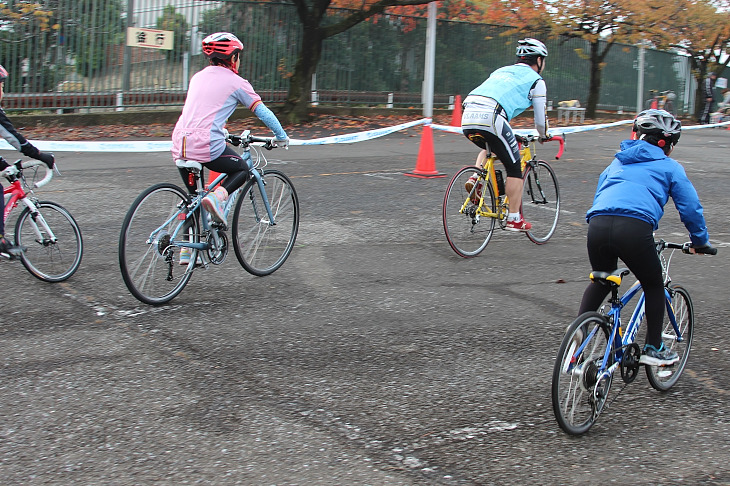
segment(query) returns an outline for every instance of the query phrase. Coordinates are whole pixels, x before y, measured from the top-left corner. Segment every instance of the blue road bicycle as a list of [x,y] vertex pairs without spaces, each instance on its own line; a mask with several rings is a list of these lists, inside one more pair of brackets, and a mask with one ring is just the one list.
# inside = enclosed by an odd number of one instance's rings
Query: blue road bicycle
[[[561,429],[570,435],[579,435],[587,432],[607,406],[607,400],[615,372],[619,371],[622,379],[627,385],[636,379],[640,366],[641,348],[635,341],[645,313],[645,296],[638,281],[620,297],[618,292],[624,276],[630,273],[627,268],[620,268],[611,273],[594,271],[590,276],[591,280],[611,287],[611,297],[599,312],[587,312],[579,316],[567,329],[555,362],[552,380],[552,402],[554,414]],[[681,286],[670,284],[669,267],[673,253],[666,260],[661,253],[666,249],[678,249],[690,254],[690,243],[680,244],[660,240],[655,243],[663,267],[666,303],[665,321],[661,332],[664,345],[678,354],[679,360],[675,365],[662,367],[645,365],[646,375],[651,386],[660,391],[669,390],[679,379],[687,363],[692,343],[694,323],[694,311],[689,292]],[[638,300],[629,321],[624,325],[621,320],[621,311],[638,295]],[[717,248],[708,248],[704,253],[715,254]]]
[[197,186],[196,194],[192,195],[178,186],[170,183],[162,183],[151,186],[138,196],[128,211],[122,225],[119,242],[119,263],[123,279],[128,289],[139,300],[150,305],[159,305],[170,301],[182,291],[197,268],[206,268],[223,263],[229,251],[228,229],[231,229],[233,249],[240,264],[250,273],[257,276],[270,275],[283,264],[293,249],[299,226],[299,202],[297,194],[289,178],[279,170],[265,169],[267,162],[261,147],[269,150],[277,147],[273,139],[256,137],[246,131],[240,136],[229,136],[227,141],[250,153],[250,178],[242,187],[230,195],[225,206],[225,224],[215,222],[201,206],[202,199],[214,189],[227,175],[221,174],[205,188],[203,183],[202,166],[198,161],[184,160],[175,161],[178,167],[187,171],[191,181]]

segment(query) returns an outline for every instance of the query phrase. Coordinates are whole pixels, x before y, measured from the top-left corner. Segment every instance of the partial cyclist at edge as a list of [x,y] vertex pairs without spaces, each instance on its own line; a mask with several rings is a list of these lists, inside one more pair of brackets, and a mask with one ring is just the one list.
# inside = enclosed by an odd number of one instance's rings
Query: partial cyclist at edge
[[[202,204],[217,222],[224,223],[224,206],[229,194],[241,187],[247,180],[249,175],[250,153],[240,155],[226,143],[227,132],[223,126],[239,104],[247,107],[273,132],[277,147],[288,148],[289,138],[274,113],[265,105],[250,83],[239,75],[240,57],[245,45],[234,35],[227,32],[218,32],[205,37],[202,42],[202,51],[211,63],[191,78],[184,107],[172,134],[172,153],[174,160],[187,159],[202,163],[204,168],[228,175],[217,188],[203,199]],[[184,182],[190,193],[195,194],[195,182],[188,179],[187,171],[179,169]],[[188,264],[190,257],[190,248],[182,248],[180,264]]]
[[[710,248],[709,237],[699,196],[681,165],[669,156],[680,138],[682,123],[667,111],[652,109],[639,113],[633,122],[632,139],[622,141],[614,160],[600,175],[593,203],[586,216],[588,223],[587,246],[589,258],[593,271],[613,272],[617,270],[618,259],[622,260],[639,281],[644,291],[647,329],[645,342],[639,364],[655,366],[670,366],[679,360],[678,354],[664,347],[661,337],[665,308],[664,286],[661,262],[657,252],[653,233],[664,213],[664,208],[670,196],[690,236],[692,253],[698,248]],[[580,306],[579,314],[590,311],[597,311],[610,291],[610,287],[593,281],[586,287]]]
[[[549,139],[546,111],[547,89],[541,74],[544,69],[548,50],[541,41],[531,38],[519,39],[516,51],[517,61],[514,65],[505,66],[494,71],[482,84],[469,93],[464,102],[464,111],[462,117],[462,127],[464,135],[482,150],[477,156],[476,165],[482,169],[489,150],[505,165],[507,176],[505,190],[509,203],[509,212],[505,229],[512,231],[529,231],[533,225],[523,219],[521,208],[523,185],[519,148],[510,124],[513,118],[531,106],[534,110],[534,120],[540,143]],[[476,175],[466,183],[466,189],[470,193],[476,180]]]
[[[53,169],[55,161],[53,154],[41,152],[16,130],[6,115],[1,106],[0,108],[0,135],[14,148],[26,156],[43,162],[48,166],[49,170]],[[24,250],[12,244],[5,238],[4,217],[4,197],[0,199],[0,254],[5,258],[13,258],[20,255]],[[8,77],[8,71],[0,64],[0,103],[4,95],[4,84]],[[4,159],[0,156],[0,174],[8,170],[13,170],[13,167]],[[0,184],[0,193],[2,193],[2,184]]]

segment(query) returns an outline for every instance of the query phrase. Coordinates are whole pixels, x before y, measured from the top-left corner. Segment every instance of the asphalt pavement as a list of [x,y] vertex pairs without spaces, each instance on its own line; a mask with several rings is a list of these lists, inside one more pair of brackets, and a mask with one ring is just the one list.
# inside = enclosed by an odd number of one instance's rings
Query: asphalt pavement
[[[588,434],[574,439],[561,432],[552,414],[550,392],[552,367],[565,328],[574,319],[590,269],[585,248],[585,210],[590,206],[597,178],[629,131],[624,127],[568,135],[564,158],[554,161],[555,145],[539,146],[539,154],[551,162],[559,177],[562,207],[558,231],[547,245],[536,246],[523,235],[498,231],[483,254],[470,260],[458,257],[447,244],[441,222],[441,205],[448,178],[419,179],[403,175],[416,167],[422,129],[415,128],[370,141],[350,144],[293,148],[270,153],[270,164],[290,175],[300,198],[301,220],[296,247],[283,267],[267,278],[247,275],[231,253],[223,264],[197,271],[183,293],[167,305],[152,307],[136,301],[123,284],[116,250],[122,219],[136,195],[155,182],[181,182],[168,154],[57,153],[62,175],[38,192],[41,199],[61,203],[77,218],[84,236],[84,257],[78,272],[65,283],[48,284],[35,279],[17,262],[0,262],[0,279],[4,284],[0,330],[0,483],[12,485],[63,484],[424,485],[481,484],[730,484],[730,379],[727,276],[730,269],[728,202],[730,130],[714,129],[685,131],[674,153],[699,191],[717,257],[674,254],[671,275],[691,292],[697,317],[695,338],[686,372],[674,388],[663,394],[651,389],[643,373],[628,387],[615,380],[610,405]],[[477,150],[461,136],[434,131],[436,170],[449,175],[473,161]],[[680,242],[689,239],[671,202],[656,236]]]

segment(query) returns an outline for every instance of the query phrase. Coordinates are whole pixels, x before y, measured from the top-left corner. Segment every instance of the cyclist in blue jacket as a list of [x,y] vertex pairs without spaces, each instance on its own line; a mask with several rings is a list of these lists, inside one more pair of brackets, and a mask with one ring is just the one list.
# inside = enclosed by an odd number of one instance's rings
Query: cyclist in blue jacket
[[[690,236],[692,247],[709,247],[709,237],[699,197],[681,165],[669,156],[680,137],[682,124],[665,110],[650,109],[639,113],[633,123],[633,139],[621,142],[621,150],[613,161],[600,175],[593,203],[586,216],[589,226],[587,238],[588,256],[594,271],[615,271],[619,257],[641,283],[645,296],[647,331],[645,344],[640,363],[656,366],[666,366],[676,363],[679,359],[676,353],[666,348],[660,338],[664,316],[664,289],[661,263],[655,248],[653,233],[664,213],[664,207],[670,195]],[[597,310],[610,291],[608,286],[592,282],[585,290],[580,307],[580,313]]]

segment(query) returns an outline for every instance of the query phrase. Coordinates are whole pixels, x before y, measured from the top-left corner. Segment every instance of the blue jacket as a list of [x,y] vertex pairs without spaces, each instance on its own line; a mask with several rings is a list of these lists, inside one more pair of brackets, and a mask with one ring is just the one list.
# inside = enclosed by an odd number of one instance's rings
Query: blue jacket
[[621,144],[621,150],[613,161],[601,174],[592,206],[587,213],[586,220],[598,215],[611,215],[632,217],[651,223],[655,231],[664,213],[664,207],[671,196],[682,221],[689,232],[692,243],[699,246],[709,243],[709,237],[703,213],[703,209],[696,191],[682,167],[679,163],[665,155],[662,149],[645,141],[639,140],[624,140]]

